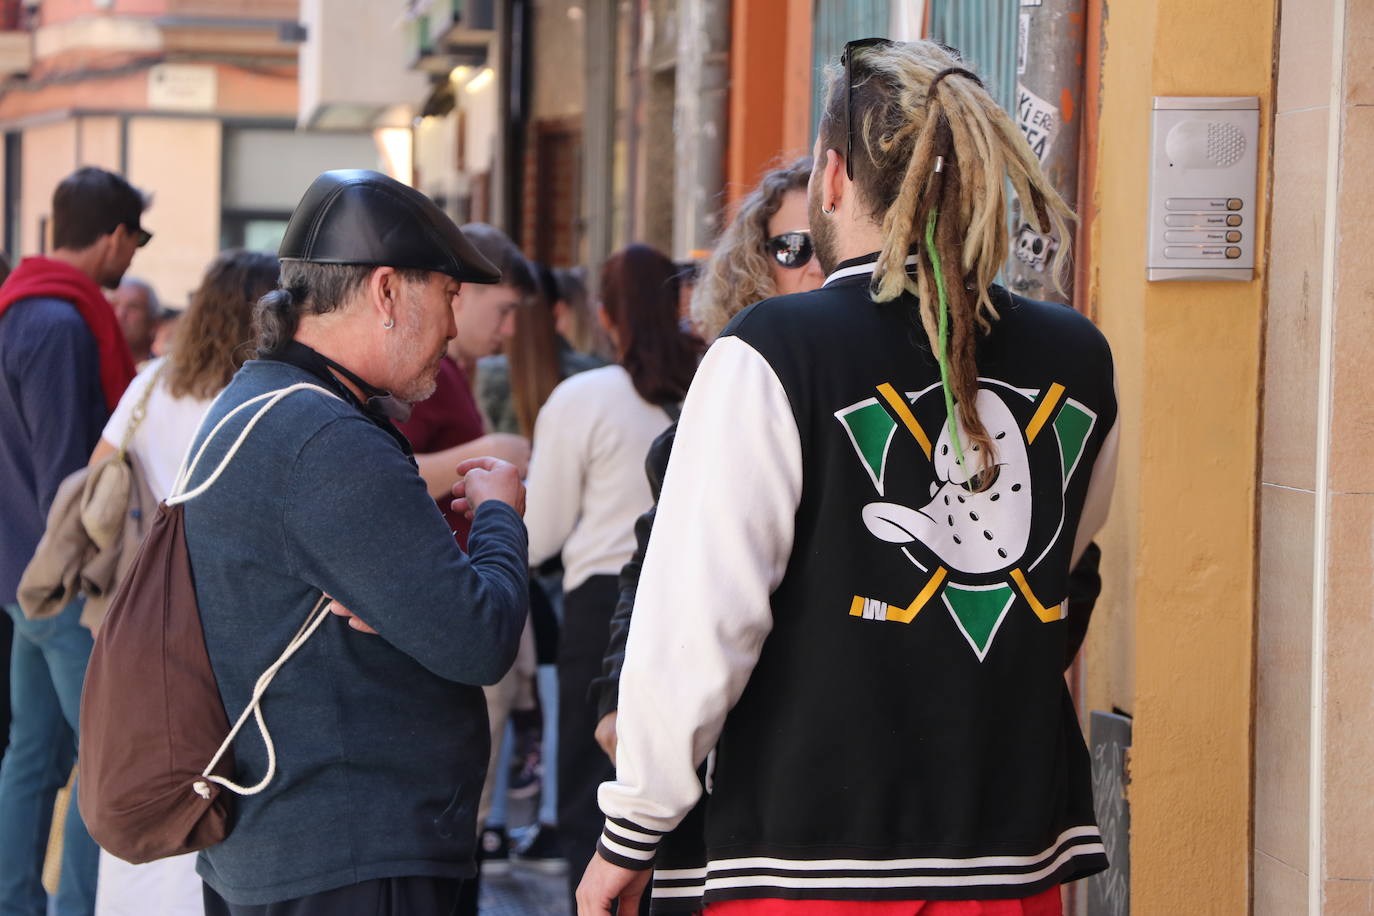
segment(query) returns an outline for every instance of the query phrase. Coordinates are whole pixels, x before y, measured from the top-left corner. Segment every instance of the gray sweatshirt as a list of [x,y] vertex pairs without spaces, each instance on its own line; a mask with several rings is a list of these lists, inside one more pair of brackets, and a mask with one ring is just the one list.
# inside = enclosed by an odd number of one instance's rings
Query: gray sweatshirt
[[[524,523],[510,506],[490,500],[477,511],[466,556],[460,549],[415,469],[396,441],[348,402],[306,390],[289,396],[260,421],[216,484],[185,506],[186,536],[209,655],[231,723],[249,701],[255,680],[282,652],[324,591],[376,629],[380,635],[364,635],[332,616],[279,672],[261,705],[278,753],[276,778],[261,794],[237,799],[233,827],[226,841],[201,853],[197,869],[211,887],[232,904],[268,904],[374,878],[405,876],[468,877],[474,872],[475,812],[488,758],[488,729],[481,685],[495,683],[512,665],[528,604]],[[253,396],[300,382],[320,382],[304,370],[279,362],[258,359],[245,365],[211,409],[195,443],[234,407]],[[251,786],[267,772],[266,748],[251,722],[234,742],[237,782]],[[192,482],[204,481],[255,408],[249,408],[228,423],[211,444]]]

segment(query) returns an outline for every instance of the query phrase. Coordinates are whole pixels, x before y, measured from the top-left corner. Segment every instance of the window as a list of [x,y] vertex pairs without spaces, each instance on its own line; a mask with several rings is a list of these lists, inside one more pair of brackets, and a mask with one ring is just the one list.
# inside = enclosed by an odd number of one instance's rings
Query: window
[[322,172],[333,169],[359,168],[380,169],[382,164],[379,148],[370,132],[299,131],[286,126],[225,126],[224,137],[221,246],[276,251],[293,209],[312,181]]
[[4,246],[12,264],[16,266],[22,253],[21,222],[22,178],[22,133],[15,131],[5,133],[4,144],[4,197],[5,201],[4,220]]

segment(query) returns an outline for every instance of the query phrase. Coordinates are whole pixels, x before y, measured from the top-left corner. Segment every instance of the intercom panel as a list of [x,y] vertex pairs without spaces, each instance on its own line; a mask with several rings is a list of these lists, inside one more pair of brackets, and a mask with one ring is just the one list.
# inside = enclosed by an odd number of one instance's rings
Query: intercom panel
[[1153,108],[1149,223],[1148,280],[1252,280],[1259,229],[1256,224],[1259,102],[1255,97],[1155,97]]

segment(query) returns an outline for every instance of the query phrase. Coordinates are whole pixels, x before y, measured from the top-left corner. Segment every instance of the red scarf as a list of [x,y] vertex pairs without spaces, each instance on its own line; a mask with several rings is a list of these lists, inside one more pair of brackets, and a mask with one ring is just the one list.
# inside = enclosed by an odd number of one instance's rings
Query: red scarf
[[131,353],[113,310],[98,286],[89,276],[67,263],[44,257],[25,257],[0,288],[0,316],[15,302],[29,298],[53,298],[69,302],[77,309],[97,342],[100,377],[108,409],[113,411],[125,389],[136,373]]

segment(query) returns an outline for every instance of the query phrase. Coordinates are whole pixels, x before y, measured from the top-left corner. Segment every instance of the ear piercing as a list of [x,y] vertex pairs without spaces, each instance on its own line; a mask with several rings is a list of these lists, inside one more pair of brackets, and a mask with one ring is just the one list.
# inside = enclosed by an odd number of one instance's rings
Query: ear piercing
[[394,318],[388,318],[382,325],[384,329],[391,330],[395,325]]

